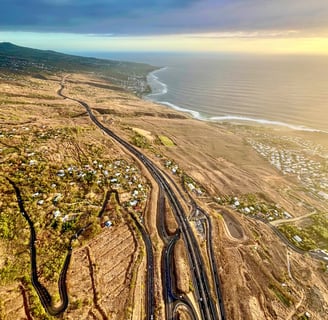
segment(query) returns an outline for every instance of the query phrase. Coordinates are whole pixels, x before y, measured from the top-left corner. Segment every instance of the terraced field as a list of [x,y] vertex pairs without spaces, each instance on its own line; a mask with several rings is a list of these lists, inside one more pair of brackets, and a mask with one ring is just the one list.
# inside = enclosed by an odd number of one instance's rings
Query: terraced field
[[[126,223],[107,230],[93,240],[86,246],[79,249],[74,253],[72,266],[69,272],[69,285],[71,296],[71,307],[67,314],[67,319],[89,319],[93,317],[97,319],[128,319],[133,305],[133,290],[130,291],[133,275],[138,267],[137,258],[139,253],[137,241]],[[81,309],[74,309],[74,307],[80,305],[88,306]]]

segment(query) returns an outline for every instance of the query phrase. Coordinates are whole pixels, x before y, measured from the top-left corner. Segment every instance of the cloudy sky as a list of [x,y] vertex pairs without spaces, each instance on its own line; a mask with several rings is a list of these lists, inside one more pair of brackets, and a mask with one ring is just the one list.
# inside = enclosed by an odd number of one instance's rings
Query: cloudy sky
[[248,52],[295,53],[328,53],[328,0],[323,0],[1,0],[0,23],[0,41],[9,41],[22,45],[58,50],[143,51],[173,50],[178,51],[188,50]]

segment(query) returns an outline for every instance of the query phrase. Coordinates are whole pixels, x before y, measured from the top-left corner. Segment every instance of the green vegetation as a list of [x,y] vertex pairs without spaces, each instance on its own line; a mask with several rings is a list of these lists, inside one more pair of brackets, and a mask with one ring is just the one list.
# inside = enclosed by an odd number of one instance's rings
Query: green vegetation
[[274,284],[270,284],[269,288],[276,296],[286,307],[290,307],[292,303],[291,298],[290,299],[289,294],[282,292],[282,290],[275,285]]
[[0,214],[0,238],[8,240],[13,240],[16,235],[15,229],[15,225],[13,217],[6,212]]
[[135,131],[131,141],[134,145],[140,148],[142,148],[146,149],[150,148],[150,144],[147,138],[144,136],[136,132]]
[[163,145],[168,147],[175,146],[175,143],[169,138],[166,136],[160,135],[157,137],[161,140],[160,141]]
[[[306,224],[304,221],[304,226],[298,226],[291,224],[283,224],[279,226],[279,230],[284,233],[287,238],[297,246],[304,250],[308,250],[321,249],[328,250],[328,214],[321,213],[313,215],[307,219]],[[293,237],[297,236],[301,238],[301,241],[296,241]]]
[[56,72],[91,72],[111,81],[112,83],[123,86],[139,95],[149,92],[149,87],[147,84],[146,75],[157,68],[146,64],[108,60],[84,57],[64,54],[53,51],[38,50],[14,45],[10,43],[4,42],[0,44],[0,70],[13,71],[16,73],[28,73],[36,76],[34,78],[44,78],[44,74]]
[[192,280],[189,280],[189,292],[193,292],[194,290],[194,288]]
[[280,205],[276,204],[265,198],[263,194],[250,194],[244,194],[238,197],[237,196],[225,195],[215,198],[216,202],[222,205],[226,205],[230,206],[235,210],[240,213],[244,214],[248,216],[259,218],[269,221],[273,221],[279,219],[286,219],[291,218],[291,215],[283,209]]
[[27,273],[29,269],[25,260],[25,264],[17,258],[12,259],[6,258],[5,262],[0,270],[0,284],[4,286],[5,285],[10,283],[21,278],[22,276],[22,272],[21,267],[25,266],[26,268]]
[[72,301],[71,301],[70,305],[70,309],[74,310],[79,309],[81,309],[83,305],[83,303],[82,299],[76,299]]
[[[0,169],[1,174],[0,179],[0,240],[7,246],[6,255],[14,258],[0,268],[1,281],[8,283],[15,281],[29,269],[29,252],[28,248],[29,230],[26,221],[19,212],[16,197],[13,189],[5,177],[12,179],[21,190],[25,208],[34,224],[38,240],[36,244],[38,260],[38,267],[41,281],[57,282],[65,257],[70,237],[83,227],[91,223],[91,227],[84,232],[79,240],[84,241],[91,238],[101,230],[97,216],[104,200],[104,195],[108,189],[113,189],[127,193],[126,204],[132,199],[138,199],[138,210],[140,210],[146,198],[148,188],[142,179],[139,170],[132,164],[123,159],[109,159],[103,145],[99,142],[89,142],[90,127],[53,127],[33,125],[25,126],[18,125],[2,129],[0,133],[1,138],[0,151],[1,158]],[[138,190],[135,197],[131,196],[133,190]]]
[[54,318],[52,317],[47,314],[42,306],[38,296],[30,281],[26,280],[24,280],[24,285],[27,289],[27,293],[29,298],[30,311],[35,320],[37,319],[50,320]]

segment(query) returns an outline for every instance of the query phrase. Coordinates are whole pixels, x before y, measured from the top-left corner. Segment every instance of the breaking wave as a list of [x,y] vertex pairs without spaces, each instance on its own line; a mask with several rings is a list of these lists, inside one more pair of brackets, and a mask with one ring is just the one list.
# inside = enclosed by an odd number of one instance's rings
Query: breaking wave
[[264,119],[260,119],[248,117],[231,115],[207,117],[203,115],[199,112],[194,110],[184,108],[167,101],[157,101],[157,100],[153,102],[155,102],[169,107],[175,110],[183,112],[190,114],[194,118],[202,121],[223,122],[253,122],[258,124],[285,127],[293,130],[311,132],[315,132],[328,133],[327,131],[311,128],[305,126],[295,125],[283,122]]
[[[308,120],[306,125],[300,124],[293,124],[288,121],[270,120],[270,116],[279,111],[271,109],[265,110],[266,114],[260,115],[260,103],[256,104],[258,100],[249,100],[253,90],[255,90],[256,86],[241,82],[237,83],[232,82],[221,85],[219,94],[216,87],[207,85],[209,84],[199,79],[195,83],[186,76],[183,70],[179,71],[184,75],[179,77],[176,71],[170,69],[170,73],[166,73],[164,77],[174,89],[169,90],[168,85],[160,80],[157,74],[168,69],[168,66],[154,71],[149,74],[147,78],[153,92],[144,98],[166,106],[178,111],[184,112],[189,114],[194,118],[204,121],[219,122],[227,122],[238,123],[245,122],[263,125],[283,127],[293,130],[312,132],[317,132],[328,133],[328,131],[314,128]],[[235,100],[232,105],[227,100],[221,107],[221,111],[218,107],[215,111],[216,100],[221,102],[224,94],[240,100]],[[195,110],[181,106],[183,104],[190,106],[202,106],[202,110]],[[259,117],[253,116],[254,112],[259,113]],[[210,108],[207,104],[209,98],[213,99],[209,102]],[[261,103],[264,98],[260,99],[256,96]],[[174,104],[171,99],[177,100]],[[264,102],[270,103],[272,101],[268,100]],[[176,90],[176,84],[180,87]],[[290,117],[292,113],[285,115]],[[293,106],[295,111],[297,106]],[[312,113],[315,114],[315,109]],[[250,112],[249,116],[246,114]]]
[[149,97],[154,96],[158,96],[166,94],[168,91],[167,85],[159,80],[159,78],[155,75],[159,72],[163,71],[167,69],[167,67],[166,67],[159,69],[152,72],[148,74],[147,81],[148,79],[148,83],[151,83],[152,89],[153,92],[147,95]]

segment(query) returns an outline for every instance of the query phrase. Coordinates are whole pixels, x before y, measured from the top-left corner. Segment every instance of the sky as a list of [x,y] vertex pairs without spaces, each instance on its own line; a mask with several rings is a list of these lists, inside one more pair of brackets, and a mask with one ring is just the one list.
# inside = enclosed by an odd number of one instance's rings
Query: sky
[[43,49],[50,49],[62,51],[194,51],[257,53],[284,53],[328,54],[328,0],[322,0],[1,0],[0,23],[0,41],[8,41],[20,45]]

